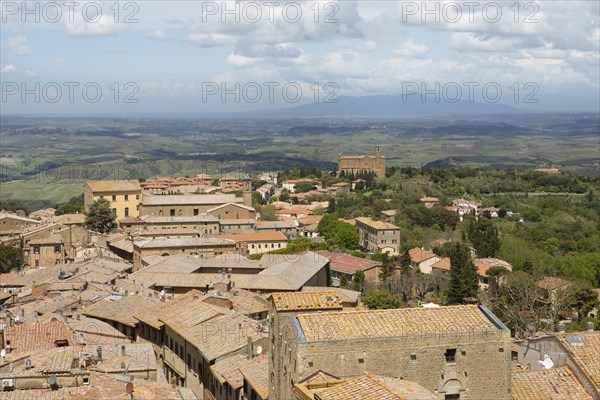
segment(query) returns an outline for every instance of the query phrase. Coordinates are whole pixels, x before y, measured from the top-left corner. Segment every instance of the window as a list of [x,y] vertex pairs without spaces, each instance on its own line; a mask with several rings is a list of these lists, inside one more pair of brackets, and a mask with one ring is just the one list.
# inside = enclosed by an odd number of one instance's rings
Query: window
[[112,195],[112,201],[116,201],[116,195]]
[[34,254],[39,254],[39,251],[40,249],[38,245],[35,245],[34,248]]
[[193,214],[194,216],[198,216],[199,214],[199,209],[194,209]]
[[170,216],[175,216],[175,209],[170,209]]
[[112,211],[115,216],[117,213],[117,209],[115,208],[113,208]]
[[359,364],[364,364],[365,361],[364,358],[359,358],[358,361]]
[[444,400],[459,400],[460,398],[460,394],[446,394],[444,398]]
[[447,349],[445,354],[445,358],[446,362],[455,362],[456,360],[456,349]]
[[139,195],[136,195],[136,200],[139,200]]
[[140,211],[139,210],[139,205],[140,204],[136,205],[136,210]]
[[55,245],[54,248],[54,253],[59,254],[61,251],[61,246],[59,245]]
[[124,200],[127,201],[129,200],[129,196],[128,195],[124,195]]
[[124,214],[126,218],[127,217],[129,216],[129,209],[127,206],[124,210]]

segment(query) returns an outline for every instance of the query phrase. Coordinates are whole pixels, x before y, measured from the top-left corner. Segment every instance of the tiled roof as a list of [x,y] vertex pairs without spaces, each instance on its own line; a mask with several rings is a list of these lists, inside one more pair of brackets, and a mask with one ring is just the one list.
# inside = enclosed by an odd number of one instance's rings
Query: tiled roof
[[143,206],[162,205],[206,205],[217,204],[238,203],[243,202],[243,198],[238,198],[233,194],[221,194],[207,195],[201,194],[179,195],[159,195],[143,194],[141,202]]
[[52,222],[54,222],[66,225],[79,224],[84,224],[86,218],[85,214],[81,213],[77,213],[75,214],[64,214],[59,216],[55,216],[52,218]]
[[115,301],[102,300],[86,308],[82,313],[88,316],[105,320],[116,321],[129,326],[134,326],[138,322],[132,315],[150,309],[158,310],[164,304],[156,299],[147,296],[131,295]]
[[297,316],[299,322],[305,338],[309,342],[329,340],[344,340],[376,338],[443,333],[447,334],[478,331],[498,331],[499,329],[484,313],[477,305],[464,305],[433,308],[409,308],[399,309],[341,312],[332,312],[312,314],[304,314]]
[[427,251],[418,247],[416,247],[409,250],[409,254],[411,258],[411,262],[412,261],[416,263],[420,263],[424,261],[432,258],[437,257],[434,253]]
[[331,260],[330,267],[333,270],[353,274],[359,270],[367,270],[374,267],[381,266],[381,262],[353,256],[347,254],[324,251],[319,251],[318,254]]
[[424,202],[437,202],[441,201],[437,198],[433,197],[424,197],[419,199],[421,200],[419,201]]
[[0,274],[0,287],[12,287],[25,286],[29,284],[30,282],[25,276],[17,274],[11,273],[7,273],[3,274]]
[[[600,331],[594,331],[590,332],[575,332],[571,334],[564,335],[560,335],[559,339],[563,344],[567,351],[571,354],[574,361],[583,371],[589,378],[595,386],[596,390],[600,391]],[[573,345],[568,342],[567,339],[570,335],[575,335],[580,337],[583,343],[582,345]]]
[[4,332],[4,336],[5,341],[10,340],[10,346],[13,351],[20,353],[38,350],[49,349],[56,347],[55,342],[61,340],[72,341],[71,332],[64,322],[54,319],[43,323],[28,323],[16,325],[5,328]]
[[262,399],[267,399],[269,391],[269,363],[266,356],[260,357],[260,356],[253,359],[254,363],[250,365],[242,365],[239,370],[245,379]]
[[512,400],[593,400],[593,398],[587,391],[568,366],[533,372],[518,372],[512,374],[511,386]]
[[290,311],[313,310],[342,310],[342,305],[338,294],[333,291],[327,291],[326,290],[319,292],[295,292],[273,293],[272,296],[276,311]]
[[450,258],[446,257],[445,257],[440,260],[432,264],[431,266],[433,269],[437,269],[449,271],[450,269],[451,264],[450,262]]
[[323,400],[355,399],[368,400],[437,400],[435,395],[420,385],[414,382],[397,379],[380,377],[370,374],[360,376],[346,379],[331,383],[329,386],[311,389],[306,387],[306,385],[296,385],[295,390],[297,400],[313,400],[312,394],[316,398]]
[[37,224],[39,224],[43,223],[37,220],[17,215],[17,214],[12,213],[4,211],[0,211],[0,220],[6,218],[19,220],[25,222]]
[[256,228],[259,229],[291,229],[296,228],[296,226],[294,222],[290,221],[257,221],[256,224]]
[[399,230],[400,228],[394,225],[387,222],[381,221],[377,221],[370,219],[372,218],[364,217],[357,217],[356,221],[364,224],[372,228],[379,230]]
[[257,232],[259,233],[239,234],[231,234],[219,235],[218,238],[227,239],[233,240],[237,242],[272,242],[276,241],[287,242],[287,237],[281,232]]
[[[331,287],[326,290],[331,290],[338,294],[342,303],[357,303],[361,295],[361,292],[351,290],[343,288],[337,287]],[[302,292],[319,292],[324,290],[326,288],[320,287],[313,287],[305,286],[302,288]]]
[[90,187],[93,192],[109,192],[114,191],[125,192],[140,191],[141,189],[139,181],[135,180],[106,180],[102,181],[89,181],[85,184]]
[[181,238],[160,238],[143,241],[134,242],[134,247],[145,248],[175,248],[184,247],[188,248],[218,246],[232,246],[236,243],[229,239],[202,237],[185,237]]
[[253,211],[251,212],[257,211],[252,207],[248,206],[244,204],[229,202],[230,203],[223,204],[216,207],[210,209],[206,211],[208,213],[216,211],[227,206],[233,206],[238,207],[244,209],[248,211]]
[[570,284],[570,282],[564,279],[556,277],[544,277],[544,278],[537,282],[537,284],[540,288],[551,291],[559,288],[564,287]]
[[265,379],[268,379],[268,359],[265,353],[263,353],[250,359],[244,354],[238,354],[225,358],[216,361],[210,368],[213,372],[215,376],[220,382],[222,384],[226,382],[234,389],[238,389],[242,387],[244,378],[240,369],[245,370],[255,371],[262,368],[266,365]]

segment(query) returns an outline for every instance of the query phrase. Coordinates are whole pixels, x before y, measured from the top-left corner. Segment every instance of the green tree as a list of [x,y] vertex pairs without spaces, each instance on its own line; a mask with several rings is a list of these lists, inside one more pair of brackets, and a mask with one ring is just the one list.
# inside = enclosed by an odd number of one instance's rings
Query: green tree
[[336,210],[336,202],[335,198],[331,198],[328,203],[328,206],[326,211],[330,214],[335,212]]
[[25,262],[22,251],[20,248],[8,245],[0,244],[0,273],[5,273],[11,270],[21,268]]
[[360,270],[357,270],[354,275],[352,282],[352,289],[358,291],[362,292],[364,289],[365,279],[365,275],[364,271]]
[[450,304],[461,304],[468,298],[473,298],[477,296],[478,288],[478,278],[476,269],[471,259],[469,248],[465,244],[455,243],[450,256],[451,267],[450,268],[450,287],[448,293],[448,300]]
[[385,290],[374,289],[370,291],[364,296],[363,300],[363,304],[369,308],[373,310],[380,309],[391,309],[398,308],[402,305],[400,299],[389,292]]
[[55,215],[74,214],[83,212],[83,205],[78,205],[67,203],[66,203],[57,208],[55,212]]
[[594,307],[598,306],[598,295],[586,284],[579,284],[572,288],[570,293],[569,300],[566,305],[570,308],[577,311],[577,321],[581,322]]
[[110,203],[105,199],[99,199],[92,204],[86,216],[85,226],[90,230],[102,233],[108,233],[116,226],[115,221],[116,216],[110,208]]
[[387,253],[382,253],[382,264],[381,269],[379,274],[379,278],[383,286],[388,288],[389,291],[391,288],[391,278],[394,273],[396,269],[395,263],[393,258],[389,257]]
[[403,252],[400,258],[400,268],[399,266],[400,274],[400,287],[399,287],[403,302],[405,303],[409,300],[412,295],[414,283],[414,272],[411,266],[411,258],[409,254],[408,250]]
[[290,201],[290,195],[288,190],[287,189],[283,189],[280,194],[279,196],[279,200],[283,202],[287,202]]
[[468,229],[468,237],[476,250],[479,257],[494,257],[500,248],[500,243],[497,230],[491,221],[485,219],[481,219],[478,221],[472,220]]
[[348,280],[346,274],[342,274],[342,277],[340,278],[339,287],[343,288],[347,288],[348,286]]
[[268,205],[270,206],[265,206],[261,207],[260,212],[260,214],[261,220],[266,221],[277,221],[277,219],[276,210],[274,206]]

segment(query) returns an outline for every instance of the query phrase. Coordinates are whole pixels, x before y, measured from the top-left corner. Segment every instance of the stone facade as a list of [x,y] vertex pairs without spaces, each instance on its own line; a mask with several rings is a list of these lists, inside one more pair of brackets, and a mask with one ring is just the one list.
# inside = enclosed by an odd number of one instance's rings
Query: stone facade
[[385,156],[382,156],[380,148],[376,148],[375,155],[373,156],[367,156],[363,155],[359,156],[339,156],[338,161],[338,169],[339,173],[343,172],[346,174],[355,174],[363,172],[373,172],[377,177],[385,177],[386,160]]

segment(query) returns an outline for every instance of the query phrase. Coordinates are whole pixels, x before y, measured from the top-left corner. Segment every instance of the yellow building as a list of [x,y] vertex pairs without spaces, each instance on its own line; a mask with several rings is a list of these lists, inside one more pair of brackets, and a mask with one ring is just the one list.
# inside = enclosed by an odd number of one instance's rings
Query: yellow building
[[84,202],[85,212],[87,213],[91,205],[96,201],[103,198],[109,201],[111,208],[115,214],[117,219],[128,217],[135,217],[139,216],[139,208],[141,189],[139,182],[136,180],[117,180],[113,181],[87,181],[84,187]]

